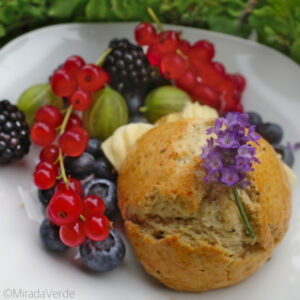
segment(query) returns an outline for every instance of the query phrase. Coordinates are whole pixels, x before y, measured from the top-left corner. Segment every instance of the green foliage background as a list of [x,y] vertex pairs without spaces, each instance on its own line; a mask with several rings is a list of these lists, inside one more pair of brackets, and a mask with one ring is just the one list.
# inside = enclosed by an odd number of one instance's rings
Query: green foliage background
[[150,6],[163,23],[170,23],[179,24],[212,30],[247,38],[254,29],[257,33],[258,41],[274,48],[284,53],[300,64],[300,0],[197,0],[0,0],[0,46],[22,33],[45,25],[68,22],[99,22],[130,21],[140,21],[151,20],[145,7]]

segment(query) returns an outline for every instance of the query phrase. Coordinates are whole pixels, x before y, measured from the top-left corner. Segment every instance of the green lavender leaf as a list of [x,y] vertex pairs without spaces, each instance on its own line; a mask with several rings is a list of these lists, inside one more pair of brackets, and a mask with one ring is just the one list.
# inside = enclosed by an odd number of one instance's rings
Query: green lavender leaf
[[77,5],[82,1],[80,0],[54,0],[48,12],[49,17],[64,18],[70,18]]
[[300,38],[298,38],[293,44],[291,50],[291,58],[293,59],[300,64]]

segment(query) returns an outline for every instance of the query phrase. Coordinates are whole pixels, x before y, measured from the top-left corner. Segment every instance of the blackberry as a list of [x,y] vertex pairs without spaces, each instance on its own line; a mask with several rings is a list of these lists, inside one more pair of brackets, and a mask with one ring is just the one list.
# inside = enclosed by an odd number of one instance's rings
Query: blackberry
[[19,110],[16,106],[11,104],[8,100],[2,100],[0,103],[0,164],[6,164],[20,159],[29,152],[30,142],[30,131],[28,126],[26,122],[24,113]]
[[109,46],[112,50],[105,60],[103,67],[109,74],[111,79],[111,83],[110,84],[113,89],[115,89],[121,93],[133,89],[137,87],[145,86],[146,87],[151,77],[152,70],[148,60],[141,47],[129,42],[127,39],[114,39],[110,42]]

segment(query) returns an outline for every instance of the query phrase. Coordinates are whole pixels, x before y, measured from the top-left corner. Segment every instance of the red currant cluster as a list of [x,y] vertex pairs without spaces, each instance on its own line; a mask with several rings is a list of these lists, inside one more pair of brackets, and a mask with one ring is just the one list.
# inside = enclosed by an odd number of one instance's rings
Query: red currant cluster
[[225,68],[221,63],[213,60],[215,54],[215,50],[213,44],[206,40],[200,40],[192,45],[186,40],[182,39],[178,33],[174,31],[163,31],[157,33],[155,27],[149,23],[145,22],[139,24],[135,30],[135,37],[138,44],[142,46],[148,46],[147,57],[151,65],[160,68],[160,72],[165,78],[174,80],[174,84],[180,88],[188,92],[195,101],[200,101],[204,104],[214,107],[221,113],[232,111],[237,111],[242,112],[241,97],[246,85],[246,80],[242,75],[226,73]]
[[66,97],[74,108],[75,109],[81,111],[88,109],[92,101],[92,97],[91,93],[95,92],[101,89],[105,84],[109,84],[110,79],[108,73],[104,70],[98,66],[94,64],[86,64],[82,58],[78,56],[70,56],[65,62],[62,68],[57,69],[54,73],[51,80],[51,85],[54,93],[61,97]]
[[[98,66],[84,63],[83,59],[78,56],[72,56],[66,60],[64,67],[55,71],[52,77],[51,84],[54,93],[61,97],[67,97],[70,104],[64,116],[59,109],[51,105],[43,106],[35,114],[35,123],[31,129],[31,137],[34,142],[43,148],[40,154],[40,163],[36,166],[34,174],[34,183],[40,190],[47,190],[55,186],[55,191],[47,208],[47,215],[50,221],[60,227],[60,237],[63,243],[71,247],[75,247],[81,245],[87,237],[96,241],[104,240],[109,235],[109,221],[105,215],[105,205],[102,199],[96,196],[87,196],[82,199],[82,186],[78,180],[66,175],[64,164],[64,156],[79,157],[85,150],[89,141],[88,133],[82,126],[82,122],[79,116],[71,113],[73,109],[83,111],[91,105],[92,99],[91,93],[97,91],[110,81],[108,74]],[[59,129],[58,145],[54,144]]]
[[[47,211],[47,216],[51,222],[60,227],[59,234],[63,243],[70,247],[80,246],[84,242],[87,237],[95,241],[100,241],[107,238],[109,234],[109,219],[104,215],[105,209],[105,205],[103,201],[100,197],[93,195],[86,196],[82,199],[77,191],[72,190],[71,185],[69,190],[66,189],[64,182],[57,188],[56,186],[56,191],[49,204]],[[75,182],[73,185],[81,188],[80,182],[78,186]]]

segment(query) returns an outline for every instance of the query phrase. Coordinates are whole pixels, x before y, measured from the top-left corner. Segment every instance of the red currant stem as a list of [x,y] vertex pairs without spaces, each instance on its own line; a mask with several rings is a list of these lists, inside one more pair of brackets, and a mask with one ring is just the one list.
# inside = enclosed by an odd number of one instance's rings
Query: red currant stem
[[55,178],[58,180],[62,179],[62,175],[60,175]]
[[112,48],[108,48],[99,58],[95,64],[96,65],[101,67],[109,53],[112,51]]
[[176,53],[180,55],[180,57],[181,55],[183,59],[184,58],[187,62],[188,60],[188,56],[185,55],[180,49],[176,49]]
[[73,107],[74,106],[70,105],[67,110],[66,115],[65,113],[64,119],[61,125],[60,131],[60,135],[62,135],[64,133],[68,122],[73,109]]
[[86,219],[82,214],[78,217],[84,222],[86,221]]
[[62,152],[61,148],[60,150],[59,148],[59,159],[60,167],[61,177],[63,180],[68,190],[69,188],[68,182],[69,182],[67,177],[64,165],[64,158]]
[[[65,183],[65,184],[68,190],[69,188],[68,183],[68,179],[66,173],[64,165],[64,159],[63,154],[61,149],[59,147],[59,154],[58,159],[60,166],[61,177]],[[60,135],[62,135],[64,133],[68,122],[73,109],[73,107],[71,104],[68,108],[64,117],[64,119],[61,125],[60,131]]]
[[148,13],[157,25],[161,32],[164,32],[164,30],[161,23],[158,18],[154,12],[151,7],[147,7],[147,9]]

